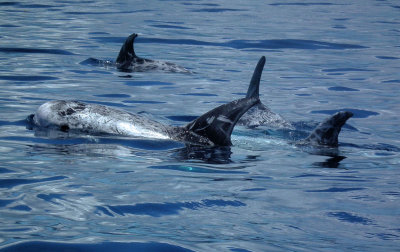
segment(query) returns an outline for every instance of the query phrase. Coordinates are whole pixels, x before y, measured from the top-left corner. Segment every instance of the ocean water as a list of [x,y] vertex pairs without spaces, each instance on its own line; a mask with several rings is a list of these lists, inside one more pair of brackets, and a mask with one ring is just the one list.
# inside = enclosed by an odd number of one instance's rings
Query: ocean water
[[[218,251],[400,251],[400,119],[400,3],[396,1],[273,1],[204,0],[164,1],[64,1],[24,1],[0,1],[0,251]],[[255,65],[263,54],[267,59],[260,87],[261,101],[288,120],[306,126],[295,136],[287,132],[260,127],[255,129],[237,126],[232,135],[233,146],[229,148],[188,148],[182,143],[162,140],[80,135],[72,137],[57,137],[33,131],[26,127],[25,118],[46,101],[57,99],[73,99],[106,105],[136,113],[141,113],[164,123],[182,125],[220,104],[244,97]],[[172,62],[190,69],[192,74],[158,71],[121,73],[111,66],[96,66],[80,63],[90,58],[114,61],[125,38],[132,33],[139,33],[134,49],[139,56]],[[291,143],[293,139],[306,136],[318,122],[337,111],[346,109],[354,113],[339,135],[339,149],[301,148]]]

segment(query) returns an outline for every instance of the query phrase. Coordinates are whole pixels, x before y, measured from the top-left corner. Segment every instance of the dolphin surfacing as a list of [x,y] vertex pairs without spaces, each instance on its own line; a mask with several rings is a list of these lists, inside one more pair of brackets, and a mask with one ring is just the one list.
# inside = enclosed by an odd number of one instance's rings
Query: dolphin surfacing
[[253,98],[243,98],[220,106],[202,115],[184,127],[169,126],[149,119],[143,116],[112,108],[107,106],[96,104],[90,104],[77,101],[67,101],[61,100],[46,102],[39,107],[36,112],[31,118],[35,127],[61,130],[62,131],[76,131],[91,134],[113,134],[122,136],[177,140],[190,144],[212,146],[231,146],[231,134],[234,127],[239,119],[246,111],[257,103],[259,99]]
[[121,48],[119,53],[115,61],[109,60],[102,60],[91,58],[81,62],[81,64],[85,64],[98,66],[111,67],[115,67],[119,70],[125,72],[139,72],[156,71],[160,71],[182,73],[192,73],[191,71],[185,68],[174,63],[169,62],[165,61],[148,59],[142,58],[136,55],[134,48],[134,42],[138,34],[134,33],[127,37]]

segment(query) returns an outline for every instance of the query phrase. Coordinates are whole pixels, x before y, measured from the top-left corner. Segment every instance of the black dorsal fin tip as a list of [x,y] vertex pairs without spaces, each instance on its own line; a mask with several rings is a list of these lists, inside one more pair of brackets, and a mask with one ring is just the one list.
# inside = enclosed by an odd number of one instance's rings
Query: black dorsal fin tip
[[266,60],[265,56],[262,56],[259,60],[255,69],[252,76],[246,96],[247,98],[252,97],[258,98],[259,96],[259,87],[262,73]]
[[349,111],[341,111],[336,113],[319,124],[314,130],[306,139],[308,141],[312,144],[323,145],[333,147],[338,147],[338,137],[342,127],[346,122],[349,118],[353,116],[353,113]]
[[134,41],[138,34],[134,33],[127,37],[127,38],[121,48],[118,56],[115,63],[122,64],[127,61],[131,61],[132,59],[137,57],[134,51]]
[[185,129],[210,140],[214,145],[221,146],[231,146],[231,134],[235,125],[242,115],[259,101],[258,98],[251,97],[249,98],[244,98],[237,100],[231,102],[220,106],[209,111],[196,119],[187,125],[186,125]]

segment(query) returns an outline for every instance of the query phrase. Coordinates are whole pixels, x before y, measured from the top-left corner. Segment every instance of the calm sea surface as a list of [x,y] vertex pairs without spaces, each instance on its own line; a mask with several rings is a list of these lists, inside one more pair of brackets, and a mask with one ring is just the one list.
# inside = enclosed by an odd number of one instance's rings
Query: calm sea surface
[[[242,1],[236,0],[204,1],[82,1],[0,1],[0,250],[15,251],[133,251],[399,251],[400,244],[400,1]],[[220,104],[244,97],[255,65],[262,54],[267,58],[260,89],[262,102],[287,119],[300,125],[313,125],[337,111],[346,109],[355,113],[339,135],[340,147],[332,153],[313,148],[300,148],[290,143],[293,138],[288,132],[274,131],[264,127],[253,129],[237,126],[234,131],[232,148],[187,149],[184,144],[172,141],[86,136],[59,138],[27,129],[24,119],[44,102],[55,99],[73,99],[106,105],[136,113],[142,113],[167,124],[182,125]],[[114,61],[125,38],[132,33],[139,33],[135,46],[137,55],[147,58],[170,61],[190,69],[194,74],[156,72],[126,73],[111,67],[96,66],[80,63],[90,57]],[[311,129],[306,127],[302,134],[306,136]]]

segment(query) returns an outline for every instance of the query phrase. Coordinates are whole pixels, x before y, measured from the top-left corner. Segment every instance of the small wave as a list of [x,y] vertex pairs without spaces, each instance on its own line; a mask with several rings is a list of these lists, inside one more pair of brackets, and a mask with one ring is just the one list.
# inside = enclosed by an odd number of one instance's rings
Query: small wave
[[174,85],[174,84],[169,82],[155,81],[128,81],[124,83],[129,86],[162,86],[167,86]]
[[[311,40],[293,39],[281,39],[259,40],[232,40],[225,42],[210,42],[198,40],[190,39],[176,39],[154,38],[150,38],[138,37],[136,42],[143,43],[155,43],[166,44],[187,45],[210,46],[216,46],[232,48],[237,49],[269,49],[267,50],[276,49],[306,49],[311,50],[328,49],[335,50],[358,49],[364,49],[369,47],[354,44],[340,43],[335,43]],[[124,37],[94,37],[93,39],[103,42],[123,43],[126,38]]]
[[97,97],[113,98],[129,98],[132,96],[125,94],[103,94],[99,95],[93,95]]
[[400,83],[400,79],[395,79],[393,80],[389,80],[383,81],[380,83]]
[[204,8],[200,9],[194,9],[190,11],[195,12],[208,12],[213,13],[230,12],[235,12],[246,11],[243,9],[239,9],[223,8]]
[[[148,215],[154,217],[159,217],[167,215],[177,215],[180,211],[184,209],[197,210],[201,208],[218,206],[219,207],[225,207],[230,206],[237,207],[246,206],[246,204],[236,200],[214,200],[206,199],[199,202],[178,202],[170,203],[166,202],[162,203],[140,203],[132,205],[110,205],[106,208],[102,207],[97,209],[105,214],[110,215],[110,211],[118,215],[125,216],[126,214],[135,215]],[[106,212],[103,210],[108,210]]]
[[188,96],[219,96],[215,94],[205,93],[182,93],[184,94],[179,94],[177,95]]
[[353,113],[353,118],[367,118],[370,116],[374,116],[379,115],[379,113],[372,111],[356,109],[344,108],[343,109],[331,110],[319,110],[311,111],[312,114],[318,113],[331,115],[337,112],[342,111],[348,111]]
[[65,50],[57,49],[48,49],[30,48],[20,48],[6,47],[2,47],[1,49],[0,47],[0,52],[7,53],[28,53],[47,54],[66,55],[76,55],[73,53]]
[[99,15],[116,14],[130,14],[135,13],[150,12],[154,10],[146,9],[142,9],[142,10],[124,11],[67,11],[63,12],[64,14],[73,15]]
[[38,4],[24,4],[16,2],[2,2],[1,4],[0,2],[0,6],[13,6],[21,8],[50,8],[57,7],[52,5]]
[[376,58],[386,60],[396,60],[400,59],[399,57],[385,56],[375,56]]
[[193,28],[183,27],[185,26],[169,25],[150,25],[150,26],[158,28],[169,29],[178,29],[182,30],[191,29]]
[[201,167],[190,165],[159,165],[157,166],[150,166],[147,168],[156,169],[162,169],[179,171],[197,173],[221,173],[228,174],[226,173],[233,174],[231,173],[238,174],[236,173],[244,174],[248,174],[245,172],[223,169],[224,170],[213,169]]
[[350,213],[344,212],[332,212],[328,213],[328,216],[337,218],[338,219],[341,221],[352,223],[367,225],[371,225],[373,222],[367,218],[361,217]]
[[340,5],[338,4],[322,2],[313,2],[309,3],[297,2],[291,2],[287,3],[272,3],[268,5],[275,6],[323,6]]
[[136,100],[126,100],[122,101],[123,103],[138,104],[164,104],[168,102],[158,101],[154,101],[140,100],[142,101]]
[[375,70],[366,69],[354,68],[335,68],[331,69],[324,69],[321,71],[326,72],[330,72],[328,73],[333,72],[366,72],[377,71]]
[[305,192],[345,192],[356,191],[363,190],[366,188],[344,188],[332,187],[332,188],[317,190],[308,190]]
[[60,78],[49,76],[25,76],[22,75],[18,76],[0,76],[0,80],[20,81],[40,81],[53,80],[57,80]]
[[349,88],[341,86],[335,86],[333,87],[329,87],[328,90],[335,91],[359,91],[361,90],[350,88]]
[[87,243],[69,243],[55,242],[33,241],[26,242],[22,242],[9,245],[0,249],[1,252],[18,251],[22,252],[27,251],[86,251],[90,252],[101,251],[167,251],[188,252],[193,251],[182,247],[166,243],[152,242],[132,242],[128,243],[118,242]]
[[58,180],[62,180],[67,178],[69,177],[63,176],[55,176],[53,177],[44,178],[40,179],[0,179],[0,188],[12,188],[16,186],[22,185],[35,183],[48,182]]

